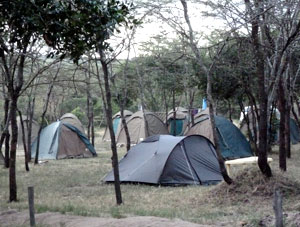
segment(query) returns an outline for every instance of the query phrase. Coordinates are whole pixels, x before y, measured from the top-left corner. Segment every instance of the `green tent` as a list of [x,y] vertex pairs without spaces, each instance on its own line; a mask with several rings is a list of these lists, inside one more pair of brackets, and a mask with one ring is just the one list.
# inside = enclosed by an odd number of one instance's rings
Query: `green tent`
[[[226,159],[232,159],[248,157],[253,156],[253,154],[250,145],[245,137],[237,127],[231,122],[225,118],[220,116],[215,116],[215,120],[218,136],[219,145],[221,150],[222,156]],[[196,134],[201,135],[207,138],[214,144],[214,142],[211,124],[208,113],[208,109],[195,115],[194,120],[195,124],[186,131],[185,135],[192,135]]]
[[182,136],[183,135],[188,123],[188,121],[189,111],[186,109],[182,107],[176,107],[175,112],[175,120],[174,117],[174,111],[172,110],[168,112],[167,118],[167,122],[168,130],[170,135],[178,136]]

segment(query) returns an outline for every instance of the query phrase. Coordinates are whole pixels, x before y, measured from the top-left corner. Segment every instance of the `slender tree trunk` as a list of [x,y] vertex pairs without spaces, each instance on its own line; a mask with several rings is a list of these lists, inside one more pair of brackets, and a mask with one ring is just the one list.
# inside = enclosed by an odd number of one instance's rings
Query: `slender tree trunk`
[[279,136],[279,166],[282,171],[286,171],[286,156],[285,133],[286,135],[285,130],[286,117],[285,106],[286,106],[284,94],[284,90],[282,78],[280,78],[279,86],[278,90],[279,104],[278,106],[280,111],[280,117]]
[[229,119],[232,123],[233,122],[232,117],[232,109],[230,100],[227,100],[228,104],[229,114]]
[[9,121],[10,123],[9,116],[9,106],[10,102],[8,98],[5,98],[4,109],[4,119],[5,125],[2,136],[1,135],[0,149],[1,151],[2,147],[3,141],[5,141],[5,160],[4,158],[5,163],[5,167],[8,168],[9,168],[9,155],[10,145],[9,147],[10,140],[10,136],[8,128],[9,128]]
[[286,92],[286,98],[285,96],[286,102],[286,111],[285,128],[285,141],[287,158],[291,158],[291,130],[290,126],[291,110],[291,98],[290,100],[291,94],[291,88],[290,77],[290,73],[288,73],[287,84],[285,92]]
[[16,116],[17,110],[17,104],[18,96],[14,94],[15,95],[11,95],[12,98],[10,106],[11,122],[12,134],[10,150],[10,154],[9,173],[9,186],[10,190],[9,199],[10,202],[15,201],[17,201],[17,192],[16,173],[16,155],[17,149],[18,129]]
[[176,111],[175,96],[175,91],[173,88],[172,94],[172,98],[173,114],[173,120],[171,124],[172,124],[171,127],[171,129],[173,125],[173,136],[176,136],[177,135],[176,128]]
[[18,112],[20,119],[21,126],[22,132],[22,138],[24,153],[25,167],[26,171],[29,171],[28,158],[27,150],[27,146],[25,136],[25,131],[24,124],[21,111],[19,109]]
[[115,135],[113,129],[112,115],[111,94],[109,82],[109,74],[105,56],[104,52],[100,49],[99,53],[100,55],[100,60],[104,77],[105,93],[105,97],[107,106],[105,109],[106,117],[111,139],[112,160],[112,164],[114,173],[114,182],[116,197],[117,205],[123,204],[122,203],[122,199],[120,183],[119,171],[118,158],[117,148],[116,144]]
[[120,111],[121,115],[122,125],[124,129],[126,137],[126,148],[127,152],[130,150],[131,144],[129,131],[127,126],[126,119],[124,115],[124,105],[122,104],[120,105],[121,109]]
[[28,110],[27,119],[28,117],[27,126],[28,133],[27,136],[27,159],[29,163],[31,160],[31,143],[32,129],[33,119],[35,104],[35,97],[33,97],[32,101],[30,101],[28,106]]

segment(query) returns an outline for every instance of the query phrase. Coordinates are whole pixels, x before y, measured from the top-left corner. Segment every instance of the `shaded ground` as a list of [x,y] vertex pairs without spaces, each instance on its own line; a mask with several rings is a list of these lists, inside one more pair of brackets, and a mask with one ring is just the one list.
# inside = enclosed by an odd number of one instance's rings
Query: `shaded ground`
[[[46,212],[46,213],[36,214],[36,224],[40,226],[49,226],[53,227],[57,226],[72,227],[105,227],[120,227],[118,226],[127,227],[191,227],[204,227],[208,225],[201,225],[183,221],[178,219],[174,219],[172,220],[164,218],[144,216],[136,217],[131,217],[119,219],[110,218],[88,217],[77,216],[71,215],[64,215],[57,213]],[[18,212],[14,210],[11,210],[0,213],[0,226],[4,227],[19,226],[29,226],[29,216],[28,212]]]

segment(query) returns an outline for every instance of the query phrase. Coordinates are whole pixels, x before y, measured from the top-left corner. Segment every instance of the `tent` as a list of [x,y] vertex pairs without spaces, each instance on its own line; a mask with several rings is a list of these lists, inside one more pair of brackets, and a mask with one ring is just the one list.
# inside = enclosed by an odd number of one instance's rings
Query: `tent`
[[170,135],[181,136],[183,135],[186,128],[188,124],[189,117],[189,111],[186,109],[182,107],[176,107],[175,110],[176,115],[175,116],[176,119],[174,119],[174,111],[172,110],[168,112],[167,118],[167,122],[168,130]]
[[[120,111],[117,113],[112,117],[113,121],[113,127],[114,133],[116,137],[116,139],[119,135],[120,131],[122,127],[121,111],[120,113]],[[106,127],[104,134],[102,138],[103,141],[110,141],[110,135],[108,127]],[[126,122],[133,113],[131,111],[125,110],[124,111],[124,115]]]
[[[293,118],[290,118],[290,138],[291,144],[296,144],[300,142],[300,130],[296,122]],[[273,123],[271,129],[269,126],[269,129],[272,135],[271,140],[274,142],[278,142],[279,138],[279,128],[280,114],[278,110],[276,109],[276,114],[277,124],[276,122],[273,126]],[[250,132],[248,132],[248,127],[244,118],[239,118],[243,120],[240,123],[240,129],[243,134],[246,135]],[[253,115],[250,111],[250,113],[247,113],[248,118],[250,122],[250,130],[253,136],[253,124],[254,122]],[[257,127],[258,129],[258,122],[256,122]]]
[[290,119],[290,136],[291,142],[292,144],[296,144],[300,142],[300,130],[296,122],[297,121],[291,118]]
[[[139,111],[135,113],[128,119],[127,124],[128,129],[130,136],[131,142],[132,144],[136,144],[148,137],[153,135],[164,134],[169,134],[166,126],[160,118],[153,113],[149,112],[148,112]],[[119,134],[117,138],[117,143],[121,144],[125,144],[126,142],[126,136],[124,128],[122,127]]]
[[[253,155],[250,145],[243,134],[241,132],[234,124],[225,118],[220,116],[215,116],[215,121],[218,135],[218,139],[220,148],[222,155],[225,159],[232,159],[239,158],[248,157]],[[195,124],[185,131],[185,135],[191,135],[196,134],[201,135],[209,139],[213,144],[214,142],[211,124],[208,113],[209,109],[208,108],[194,116],[194,120]]]
[[[40,136],[39,153],[39,160],[48,159],[59,159],[68,158],[91,157],[96,156],[96,152],[84,133],[72,124],[61,121],[57,121],[49,125],[43,129]],[[33,158],[35,157],[37,145],[37,138],[32,144],[31,149]]]
[[[21,117],[17,116],[17,120],[18,132],[17,146],[20,148],[23,148],[23,135],[20,118]],[[31,141],[35,141],[34,140],[38,134],[39,128],[40,127],[38,123],[34,120],[32,120],[31,140]],[[27,139],[28,132],[27,125],[29,122],[29,118],[28,120],[27,116],[22,116],[23,124],[24,126],[25,140],[27,144]],[[9,127],[9,131],[10,135],[12,134],[10,125]],[[10,137],[11,139],[11,136]]]
[[77,129],[81,131],[79,132],[85,133],[84,127],[83,126],[81,122],[74,114],[70,113],[67,113],[62,116],[61,115],[60,121],[64,122],[62,123],[67,123],[72,125],[77,128]]
[[[145,140],[130,149],[126,155],[119,161],[119,166],[120,182],[129,182],[165,185],[215,184],[223,180],[217,159],[214,147],[208,139],[198,135],[177,137],[169,135],[158,135],[149,137]],[[113,171],[110,171],[104,179],[105,182],[113,182],[114,178]]]

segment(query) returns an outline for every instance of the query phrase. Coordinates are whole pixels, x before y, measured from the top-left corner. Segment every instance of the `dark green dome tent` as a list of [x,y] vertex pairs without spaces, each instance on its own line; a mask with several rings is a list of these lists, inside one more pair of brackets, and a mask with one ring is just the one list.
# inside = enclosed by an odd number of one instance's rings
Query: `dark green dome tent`
[[[130,149],[126,155],[119,161],[119,166],[120,182],[126,182],[143,183],[159,185],[187,185],[214,184],[223,180],[217,159],[214,147],[210,141],[202,136],[196,135],[184,137],[177,137],[169,135],[157,135],[149,137],[145,140]],[[111,171],[104,179],[105,182],[113,182],[114,178],[113,171]]]
[[[249,143],[245,137],[237,127],[231,122],[225,118],[220,116],[215,116],[215,120],[218,136],[219,144],[222,155],[225,159],[232,159],[248,157],[253,156],[253,154]],[[212,130],[210,119],[209,120],[208,108],[194,116],[194,120],[195,124],[189,128],[184,135],[201,135],[209,139],[213,144],[214,142]]]

